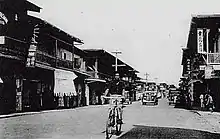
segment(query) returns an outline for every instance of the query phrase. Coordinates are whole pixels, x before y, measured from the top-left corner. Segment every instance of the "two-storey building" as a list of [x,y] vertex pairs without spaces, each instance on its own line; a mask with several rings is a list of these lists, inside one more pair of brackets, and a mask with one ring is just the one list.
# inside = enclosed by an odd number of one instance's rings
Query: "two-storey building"
[[5,113],[14,112],[16,108],[20,110],[21,106],[19,104],[17,107],[15,106],[23,100],[17,98],[18,103],[16,103],[16,97],[21,95],[22,86],[20,80],[22,73],[25,69],[26,60],[27,56],[27,52],[29,48],[29,44],[31,37],[33,31],[31,26],[28,25],[28,18],[27,12],[29,11],[40,12],[41,8],[25,0],[19,0],[15,1],[11,0],[1,0],[0,3],[0,66],[0,76],[1,80],[0,89],[0,113]]
[[75,63],[74,46],[74,42],[82,43],[81,40],[65,32],[42,19],[28,15],[26,11],[30,10],[40,12],[40,7],[37,6],[25,0],[20,0],[15,2],[11,0],[1,1],[1,11],[2,19],[1,17],[0,53],[1,71],[0,69],[1,85],[0,97],[1,107],[1,112],[5,113],[17,111],[31,111],[45,109],[51,109],[57,107],[64,107],[68,105],[74,105],[73,103],[69,104],[70,101],[66,101],[65,96],[77,96],[77,91],[73,80],[78,77],[75,73]]
[[[91,76],[92,74],[93,79],[88,78],[87,81],[89,81],[88,84],[90,87],[90,104],[101,104],[101,97],[104,93],[105,90],[108,85],[109,82],[114,78],[115,74],[115,63],[116,57],[109,52],[105,50],[101,49],[85,49],[85,52],[87,52],[87,56],[86,60],[87,64],[87,72],[89,72]],[[126,96],[130,96],[134,100],[136,99],[135,82],[137,75],[136,76],[137,71],[133,68],[124,62],[122,60],[118,59],[118,72],[121,77],[126,85],[125,92],[129,93],[131,93]]]
[[192,17],[188,39],[187,47],[183,49],[183,56],[182,60],[183,70],[183,74],[182,83],[186,86],[181,88],[187,87],[192,102],[196,105],[199,103],[199,95],[202,93],[210,92],[213,97],[216,108],[219,109],[220,107],[219,101],[220,99],[220,73],[219,75],[220,69],[220,24],[219,26],[220,20],[220,15],[197,15]]

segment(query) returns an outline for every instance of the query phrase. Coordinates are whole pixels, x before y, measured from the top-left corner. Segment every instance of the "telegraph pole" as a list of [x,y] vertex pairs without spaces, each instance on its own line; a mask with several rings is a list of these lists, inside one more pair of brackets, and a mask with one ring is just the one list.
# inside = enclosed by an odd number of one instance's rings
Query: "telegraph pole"
[[146,77],[146,84],[148,79],[149,74],[147,73],[143,75],[147,76]]
[[122,52],[117,50],[113,52],[111,52],[115,54],[115,72],[119,71],[118,70],[118,54],[121,54]]

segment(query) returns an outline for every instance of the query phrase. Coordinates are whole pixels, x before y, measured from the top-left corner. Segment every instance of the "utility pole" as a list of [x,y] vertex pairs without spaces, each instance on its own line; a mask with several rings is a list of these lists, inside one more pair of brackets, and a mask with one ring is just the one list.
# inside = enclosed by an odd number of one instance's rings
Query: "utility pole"
[[115,54],[115,72],[119,71],[118,70],[118,54],[121,54],[122,52],[117,50],[113,52],[111,52]]
[[147,73],[143,75],[147,76],[146,77],[146,84],[148,79],[149,74]]

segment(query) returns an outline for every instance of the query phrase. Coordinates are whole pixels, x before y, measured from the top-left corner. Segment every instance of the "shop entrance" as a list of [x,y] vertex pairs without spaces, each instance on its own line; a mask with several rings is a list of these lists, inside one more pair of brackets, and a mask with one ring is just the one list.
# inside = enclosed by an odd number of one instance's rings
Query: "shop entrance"
[[36,111],[40,110],[40,95],[37,90],[39,81],[28,80],[24,80],[24,89],[22,97],[23,101],[23,111]]

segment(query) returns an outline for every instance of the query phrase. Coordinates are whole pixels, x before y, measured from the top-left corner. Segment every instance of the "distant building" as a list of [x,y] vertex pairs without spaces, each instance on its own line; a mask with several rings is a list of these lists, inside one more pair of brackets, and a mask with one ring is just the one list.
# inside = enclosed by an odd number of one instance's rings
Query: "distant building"
[[[93,99],[89,99],[91,100],[90,104],[96,104],[96,103],[100,104],[100,98],[103,94],[107,84],[114,78],[115,74],[115,66],[114,68],[115,62],[115,56],[105,50],[101,49],[87,49],[83,50],[87,53],[87,61],[86,59],[87,65],[87,72],[91,74],[93,78],[96,78],[95,82],[92,82],[88,85],[92,88],[94,88],[90,93],[90,97],[94,96],[93,97]],[[136,100],[135,81],[136,81],[137,74],[136,76],[137,71],[135,69],[119,59],[118,60],[118,66],[119,64],[118,70],[119,74],[125,83],[126,85],[126,91],[130,93],[129,96],[134,100]],[[98,97],[99,98],[95,100],[99,100],[98,102],[94,100],[94,97]],[[105,80],[106,82],[107,83],[103,84],[102,80]],[[101,80],[98,80],[96,79],[100,79]]]

